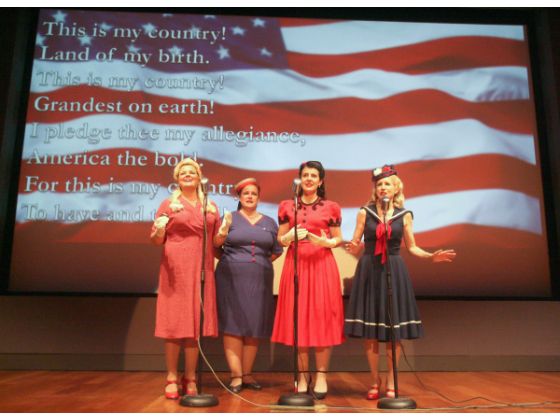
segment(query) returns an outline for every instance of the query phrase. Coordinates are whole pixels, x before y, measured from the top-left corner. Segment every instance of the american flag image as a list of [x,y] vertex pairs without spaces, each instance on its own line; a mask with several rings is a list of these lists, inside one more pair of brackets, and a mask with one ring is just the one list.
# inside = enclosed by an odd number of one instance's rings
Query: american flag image
[[[181,156],[196,155],[211,183],[210,197],[221,208],[235,210],[237,204],[231,186],[244,177],[256,177],[263,187],[258,210],[276,219],[278,202],[290,196],[290,187],[301,161],[320,160],[326,169],[326,197],[341,204],[343,239],[352,238],[357,212],[371,197],[371,168],[394,163],[405,186],[406,208],[413,210],[416,242],[425,249],[454,248],[459,255],[453,264],[435,266],[407,257],[417,294],[427,296],[546,296],[550,295],[547,238],[527,38],[523,25],[393,22],[43,9],[39,16],[20,176],[12,266],[12,289],[21,290],[152,293],[156,288],[159,250],[146,243],[154,211],[173,189],[172,168]],[[352,274],[356,261],[339,249],[335,250],[343,281]]]

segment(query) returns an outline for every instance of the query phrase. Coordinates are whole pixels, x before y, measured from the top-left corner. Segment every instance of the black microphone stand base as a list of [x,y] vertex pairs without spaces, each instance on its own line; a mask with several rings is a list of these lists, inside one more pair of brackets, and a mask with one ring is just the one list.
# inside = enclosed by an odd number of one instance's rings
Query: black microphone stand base
[[416,402],[410,398],[404,397],[400,397],[396,398],[382,398],[378,400],[377,408],[382,409],[392,409],[396,410],[413,409],[417,408]]
[[308,394],[304,393],[291,393],[287,394],[281,395],[278,401],[278,405],[287,406],[314,406],[314,400],[312,396]]
[[181,406],[194,407],[210,407],[217,406],[219,403],[218,399],[214,395],[208,394],[201,394],[197,395],[186,395],[181,398],[179,402]]

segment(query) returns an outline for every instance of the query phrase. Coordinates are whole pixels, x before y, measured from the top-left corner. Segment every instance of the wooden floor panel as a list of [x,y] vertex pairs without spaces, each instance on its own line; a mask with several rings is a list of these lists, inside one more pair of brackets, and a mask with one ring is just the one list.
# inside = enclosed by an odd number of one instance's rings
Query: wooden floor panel
[[[177,401],[166,400],[162,394],[166,376],[160,372],[38,371],[0,371],[0,412],[14,413],[25,412],[133,412],[163,413],[168,412],[283,412],[273,407],[281,394],[289,392],[292,375],[287,373],[258,373],[254,376],[265,388],[261,391],[243,390],[240,395],[253,403],[240,399],[222,388],[211,374],[204,373],[204,391],[218,397],[220,403],[217,407],[196,409],[181,406]],[[554,372],[422,372],[417,374],[405,372],[399,375],[401,395],[409,396],[416,401],[419,411],[431,410],[445,412],[560,412],[560,373]],[[336,372],[329,374],[329,394],[325,400],[317,401],[314,410],[318,412],[378,412],[375,402],[364,399],[370,381],[368,373]],[[503,404],[543,403],[548,401],[556,404],[543,404],[524,407],[516,406],[497,406]],[[220,372],[220,379],[227,381],[228,375]]]

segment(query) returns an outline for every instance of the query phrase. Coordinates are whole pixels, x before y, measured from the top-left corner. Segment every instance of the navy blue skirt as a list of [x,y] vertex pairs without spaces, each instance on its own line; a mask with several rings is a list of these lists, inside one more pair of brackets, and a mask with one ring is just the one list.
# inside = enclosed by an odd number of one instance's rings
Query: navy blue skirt
[[[390,341],[390,321],[387,314],[387,293],[386,270],[380,261],[380,257],[369,254],[361,257],[358,263],[353,281],[350,299],[347,307],[345,321],[345,334],[350,337],[356,337],[384,341]],[[388,261],[390,265],[393,291],[393,301],[392,320],[395,326],[395,340],[421,338],[424,334],[422,324],[408,270],[400,255],[389,255]]]

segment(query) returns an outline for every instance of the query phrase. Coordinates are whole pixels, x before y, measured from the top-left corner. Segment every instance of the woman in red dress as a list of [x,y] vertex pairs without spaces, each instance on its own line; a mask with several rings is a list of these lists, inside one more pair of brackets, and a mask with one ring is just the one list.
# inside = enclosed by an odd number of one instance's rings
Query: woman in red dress
[[294,276],[293,263],[293,241],[298,235],[298,272],[299,284],[298,307],[298,365],[300,372],[297,392],[307,392],[311,381],[310,376],[305,373],[309,371],[309,356],[310,348],[315,348],[315,361],[317,373],[313,392],[316,398],[321,399],[327,395],[327,384],[326,377],[333,345],[340,345],[344,340],[343,330],[344,320],[340,275],[331,249],[341,244],[341,207],[333,201],[326,200],[324,179],[326,174],[321,163],[317,161],[310,161],[302,164],[299,169],[301,184],[300,196],[298,200],[298,226],[294,227],[294,200],[285,200],[280,203],[278,215],[279,221],[278,239],[282,245],[289,247],[281,276],[278,301],[272,337],[272,341],[293,346],[293,280]]
[[[158,209],[151,233],[151,242],[163,246],[160,268],[156,316],[155,336],[165,339],[165,348],[167,375],[166,398],[177,399],[180,392],[178,372],[178,361],[181,347],[185,354],[185,374],[181,379],[182,391],[189,395],[197,395],[195,376],[198,357],[197,338],[200,332],[200,283],[203,229],[203,194],[201,186],[202,174],[198,163],[188,157],[178,163],[173,172],[178,187],[169,198],[163,201]],[[216,337],[218,333],[215,289],[213,251],[213,238],[217,234],[220,223],[218,208],[212,201],[207,204],[207,238],[205,268],[205,287],[203,335]]]

